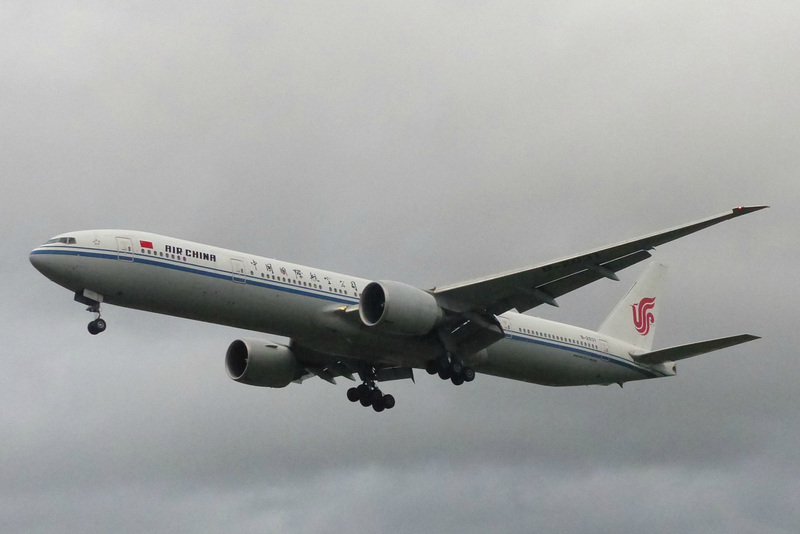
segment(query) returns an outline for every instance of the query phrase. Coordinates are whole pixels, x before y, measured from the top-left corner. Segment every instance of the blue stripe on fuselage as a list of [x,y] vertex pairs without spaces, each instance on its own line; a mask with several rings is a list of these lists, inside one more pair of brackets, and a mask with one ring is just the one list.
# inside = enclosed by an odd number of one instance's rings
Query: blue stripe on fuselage
[[[234,273],[230,270],[226,270],[210,267],[203,267],[181,261],[164,258],[156,258],[138,253],[126,253],[128,257],[133,257],[133,261],[121,259],[119,251],[105,249],[101,250],[76,247],[72,247],[68,249],[49,247],[33,250],[30,255],[75,256],[142,264],[184,272],[233,282]],[[241,285],[250,285],[300,295],[307,296],[338,303],[349,304],[357,303],[359,299],[326,293],[324,289],[317,289],[297,286],[289,283],[263,279],[254,276],[236,273],[236,278],[244,278],[247,282]]]

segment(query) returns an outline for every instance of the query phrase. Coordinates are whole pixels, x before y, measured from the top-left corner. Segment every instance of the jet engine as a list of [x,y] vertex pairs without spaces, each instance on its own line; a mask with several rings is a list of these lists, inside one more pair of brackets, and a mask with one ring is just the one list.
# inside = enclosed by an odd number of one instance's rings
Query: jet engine
[[226,352],[225,364],[228,375],[235,381],[250,385],[266,387],[281,388],[302,376],[304,369],[292,352],[290,348],[263,340],[239,339],[231,343]]
[[388,332],[405,335],[424,335],[431,331],[442,320],[443,312],[436,300],[430,293],[402,283],[389,281],[379,281],[370,283],[361,291],[359,310],[361,320],[366,326],[379,328]]

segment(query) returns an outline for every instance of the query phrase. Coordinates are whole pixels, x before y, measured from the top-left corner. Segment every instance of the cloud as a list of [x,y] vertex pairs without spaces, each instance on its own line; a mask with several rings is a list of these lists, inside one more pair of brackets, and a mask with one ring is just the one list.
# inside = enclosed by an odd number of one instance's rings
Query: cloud
[[[794,312],[796,298],[798,125],[797,6],[776,0],[754,8],[728,4],[584,3],[426,4],[318,3],[167,6],[160,4],[16,3],[0,24],[2,138],[0,221],[6,230],[0,267],[4,280],[0,310],[5,356],[0,378],[2,465],[0,476],[0,525],[5,531],[54,532],[91,529],[122,531],[337,531],[357,525],[402,532],[555,530],[569,532],[654,530],[660,532],[797,531],[793,502],[798,441]],[[772,204],[774,208],[716,227],[654,251],[671,271],[668,310],[656,344],[666,346],[747,331],[764,336],[759,342],[682,362],[677,377],[606,388],[547,388],[484,376],[457,389],[420,372],[416,382],[386,384],[399,405],[383,415],[347,403],[344,384],[334,387],[317,380],[275,391],[234,384],[223,373],[223,353],[241,331],[106,306],[107,332],[96,338],[85,333],[90,314],[28,265],[27,252],[50,236],[73,229],[104,227],[138,228],[362,276],[432,287],[541,262],[723,211],[742,203]],[[594,329],[641,271],[633,267],[618,284],[603,280],[533,313]]]

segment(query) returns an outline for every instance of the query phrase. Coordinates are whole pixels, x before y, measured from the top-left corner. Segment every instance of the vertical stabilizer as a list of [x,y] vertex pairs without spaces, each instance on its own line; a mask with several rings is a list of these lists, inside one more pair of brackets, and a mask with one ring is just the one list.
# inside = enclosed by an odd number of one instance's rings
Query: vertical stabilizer
[[658,263],[651,263],[623,299],[619,303],[601,325],[598,332],[632,344],[646,351],[651,350],[662,303],[662,295],[665,283],[666,266]]

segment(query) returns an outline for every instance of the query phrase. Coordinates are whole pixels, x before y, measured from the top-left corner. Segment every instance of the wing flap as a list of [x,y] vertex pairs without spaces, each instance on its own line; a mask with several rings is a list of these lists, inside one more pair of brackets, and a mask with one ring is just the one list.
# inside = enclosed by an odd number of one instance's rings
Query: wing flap
[[642,250],[615,260],[601,264],[591,264],[584,270],[538,286],[534,288],[554,301],[549,302],[535,293],[522,294],[511,298],[507,301],[500,302],[497,309],[502,311],[492,311],[497,314],[502,313],[508,309],[515,308],[520,314],[544,303],[558,306],[554,299],[559,297],[603,278],[615,279],[615,273],[627,267],[651,257],[649,252]]
[[505,334],[501,326],[495,317],[491,315],[484,316],[468,313],[465,321],[452,328],[442,330],[439,335],[449,352],[463,356],[472,354],[504,338]]
[[738,335],[699,342],[638,354],[634,353],[630,354],[636,362],[649,365],[655,365],[671,361],[676,361],[726,348],[755,340],[761,338],[758,336],[747,334]]

